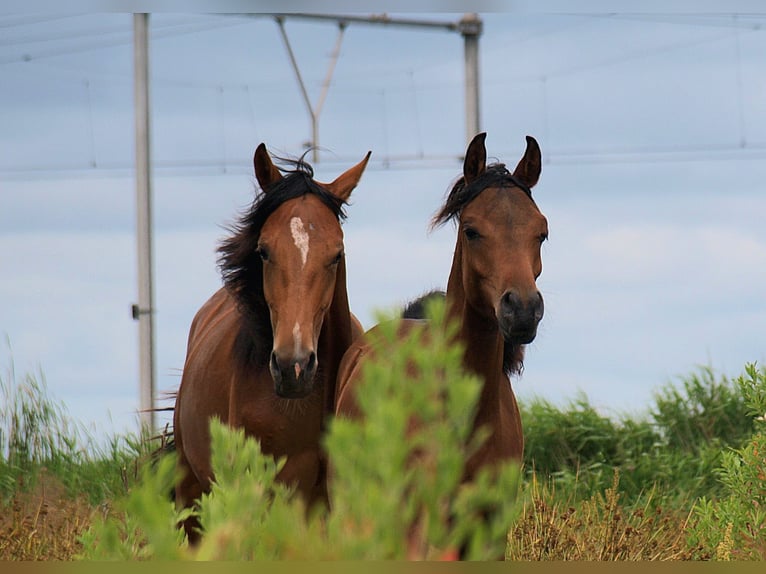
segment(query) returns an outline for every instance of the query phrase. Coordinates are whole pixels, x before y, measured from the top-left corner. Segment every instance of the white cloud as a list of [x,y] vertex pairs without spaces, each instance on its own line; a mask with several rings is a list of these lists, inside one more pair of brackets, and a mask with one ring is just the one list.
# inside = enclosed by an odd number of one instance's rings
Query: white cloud
[[766,280],[766,238],[730,227],[685,222],[674,226],[649,223],[641,225],[620,225],[585,237],[585,246],[599,280],[615,285],[664,288],[669,294],[682,292],[684,297],[706,295],[730,300],[738,296],[752,296]]

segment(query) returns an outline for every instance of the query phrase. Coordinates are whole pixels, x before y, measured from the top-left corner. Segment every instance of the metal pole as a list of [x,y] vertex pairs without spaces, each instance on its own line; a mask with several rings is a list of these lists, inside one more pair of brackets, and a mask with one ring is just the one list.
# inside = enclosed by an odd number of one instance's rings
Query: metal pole
[[322,85],[322,89],[314,113],[318,119],[320,115],[331,83],[332,78],[340,53],[344,33],[346,26],[342,21],[339,25],[338,34],[333,52],[332,52],[330,62],[325,79]]
[[467,142],[470,142],[475,135],[480,132],[479,57],[479,40],[483,26],[478,14],[465,14],[459,23],[459,30],[464,39],[465,71],[465,94],[466,116],[466,134]]
[[[449,31],[458,31],[459,27],[459,23],[439,21],[430,21],[418,19],[391,17],[386,14],[381,14],[366,16],[347,15],[335,14],[323,14],[290,12],[286,13],[268,14],[271,16],[282,18],[305,19],[316,21],[331,21],[346,24],[356,23],[363,24],[400,26],[407,27],[441,29]],[[266,15],[262,13],[233,13],[233,15],[251,17],[262,17]]]
[[138,304],[133,306],[133,316],[139,323],[140,420],[143,431],[147,430],[151,432],[155,430],[154,393],[155,386],[154,365],[154,308],[152,278],[151,193],[149,83],[148,32],[148,14],[134,14],[134,81],[136,148],[136,196],[137,218],[138,274]]
[[318,157],[317,143],[318,137],[318,124],[316,115],[314,111],[297,63],[284,27],[284,22],[282,17],[276,17],[275,20],[277,23],[291,63],[297,78],[302,95],[311,119],[312,129],[312,140],[311,144],[312,150],[312,162],[316,164]]
[[343,22],[339,23],[339,32],[325,79],[322,85],[322,89],[315,109],[312,105],[306,88],[301,75],[300,70],[290,44],[284,25],[284,20],[282,16],[278,16],[274,18],[277,23],[291,63],[295,72],[301,91],[302,95],[310,116],[312,128],[312,139],[311,143],[312,153],[312,162],[316,164],[319,160],[318,152],[319,140],[319,119],[330,85],[332,77],[340,52],[344,31],[347,25]]
[[[234,15],[252,17],[273,17],[277,23],[299,83],[302,94],[310,115],[312,127],[312,160],[318,162],[319,115],[329,86],[329,81],[337,59],[344,28],[351,23],[441,29],[449,31],[457,31],[464,37],[465,59],[466,129],[468,143],[480,130],[480,114],[478,45],[484,24],[476,13],[465,14],[459,22],[443,22],[401,18],[391,18],[386,14],[366,16],[296,13],[287,13],[265,14],[248,13]],[[316,111],[312,107],[308,94],[302,79],[284,27],[285,18],[335,21],[340,25],[340,31],[336,47],[330,67]]]

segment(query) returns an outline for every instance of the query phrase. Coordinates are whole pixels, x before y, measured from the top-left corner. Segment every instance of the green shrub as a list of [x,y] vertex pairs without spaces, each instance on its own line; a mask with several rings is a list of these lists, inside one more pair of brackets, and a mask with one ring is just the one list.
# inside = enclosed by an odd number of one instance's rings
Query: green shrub
[[578,499],[586,499],[610,487],[614,469],[619,470],[621,494],[626,503],[637,502],[642,494],[650,491],[676,505],[691,504],[699,496],[718,496],[723,488],[714,471],[720,466],[722,449],[739,446],[753,431],[753,418],[747,416],[747,405],[739,386],[725,377],[716,377],[711,368],[704,368],[680,380],[680,385],[668,384],[655,393],[655,403],[643,418],[622,417],[616,420],[601,415],[582,394],[561,409],[539,398],[521,405],[525,434],[525,463],[527,472],[551,477],[557,485],[556,492],[564,496],[574,495]]
[[658,480],[657,458],[661,451],[661,437],[650,421],[625,417],[615,420],[600,414],[588,401],[587,397],[582,394],[561,409],[544,400],[537,399],[528,404],[522,402],[522,416],[525,432],[525,465],[528,478],[536,476],[544,481],[547,477],[555,483],[555,491],[560,498],[583,500],[602,492],[611,486],[615,470],[619,470],[621,478],[621,493],[626,500],[634,501]]
[[718,379],[712,369],[707,366],[682,379],[680,388],[676,385],[668,385],[655,394],[654,406],[651,410],[651,415],[669,448],[684,452],[697,453],[707,445],[722,446],[737,446],[754,431],[753,418],[748,416],[745,398],[738,385],[723,376]]
[[691,536],[691,541],[702,546],[715,549],[717,560],[766,559],[766,369],[748,365],[744,374],[735,381],[740,390],[749,423],[756,425],[756,430],[741,448],[731,449],[723,452],[718,476],[724,488],[725,496],[719,499],[704,497],[696,504],[695,510],[700,519]]
[[522,418],[525,429],[525,458],[527,465],[539,473],[550,474],[566,469],[572,469],[615,461],[619,451],[619,435],[615,423],[610,419],[599,414],[594,407],[590,405],[585,395],[581,394],[562,409],[545,400],[535,399],[528,404],[522,403]]
[[[482,472],[471,485],[461,482],[465,458],[481,443],[469,437],[479,391],[479,381],[462,373],[460,349],[449,344],[442,303],[430,309],[432,320],[427,338],[417,329],[403,342],[396,339],[396,320],[382,324],[381,332],[390,352],[380,353],[381,360],[367,363],[358,397],[364,420],[333,419],[325,442],[332,467],[331,494],[332,512],[319,510],[307,516],[302,501],[274,479],[282,463],[262,454],[256,441],[211,420],[212,464],[216,480],[210,492],[201,498],[198,512],[205,535],[196,549],[182,545],[175,525],[182,517],[164,497],[174,478],[172,464],[163,459],[154,473],[147,472],[125,501],[118,502],[116,513],[99,520],[85,537],[86,559],[132,558],[195,559],[393,559],[455,556],[459,547],[472,559],[503,557],[507,532],[517,514],[518,470],[515,464],[502,465],[493,472]],[[421,376],[414,378],[409,374],[414,367]]]

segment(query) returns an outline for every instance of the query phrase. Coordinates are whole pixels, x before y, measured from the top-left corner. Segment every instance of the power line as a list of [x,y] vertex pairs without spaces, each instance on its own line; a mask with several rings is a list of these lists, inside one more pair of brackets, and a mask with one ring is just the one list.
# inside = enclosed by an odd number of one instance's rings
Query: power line
[[[682,14],[677,15],[669,14],[616,14],[608,14],[608,17],[616,19],[662,23],[689,26],[749,29],[754,31],[759,30],[763,27],[766,16],[762,14],[742,14],[734,13],[730,15],[708,14]],[[746,22],[747,17],[757,20],[752,22]],[[736,16],[738,21],[732,22],[731,16]],[[592,15],[597,18],[605,16],[599,15]]]
[[0,17],[0,29],[3,29],[15,27],[32,25],[76,17],[75,15],[63,15],[61,16],[46,17],[24,16],[6,16]]
[[[647,50],[642,49],[600,62],[569,67],[537,74],[514,76],[504,76],[495,80],[491,75],[482,82],[486,85],[496,85],[509,82],[530,81],[538,81],[544,76],[549,79],[583,72],[601,67],[608,67],[635,60],[641,59],[732,37],[734,30],[742,29],[752,32],[762,30],[760,24],[743,26],[730,25],[724,26],[730,31],[720,35],[671,44]],[[103,47],[127,44],[131,41],[129,29],[121,33],[124,37],[113,38],[105,42],[74,47],[69,49],[65,48],[12,57],[0,58],[0,65],[15,62],[36,60]],[[285,88],[277,88],[267,81],[262,84],[246,83],[206,82],[202,81],[165,79],[153,76],[153,82],[168,85],[215,90],[252,89],[275,91],[280,91]],[[203,23],[186,23],[155,26],[151,36],[158,38],[189,34],[242,24],[244,20],[233,24],[228,20],[217,24]],[[416,86],[412,81],[412,74],[416,71],[411,68],[406,72],[392,72],[391,75],[406,76],[408,81],[404,81],[402,85],[389,85],[385,89],[392,90],[425,92],[437,90],[459,84],[457,80],[441,82],[430,82],[428,86]],[[590,15],[583,17],[593,21],[600,18],[644,19],[650,21],[661,21],[678,22],[673,18],[611,14],[602,16],[598,15]],[[333,86],[336,90],[368,92],[379,90],[378,85],[350,84],[335,81]],[[512,44],[537,40],[545,36],[562,32],[560,28],[523,38]],[[379,71],[368,76],[380,79]],[[416,69],[421,71],[435,66],[429,65]],[[125,74],[124,79],[129,80],[129,74]],[[586,21],[581,21],[575,25],[582,25]],[[492,50],[488,53],[493,53],[498,50]],[[687,18],[683,15],[681,21]]]
[[[506,54],[510,48],[517,47],[523,44],[542,39],[548,36],[555,36],[560,35],[563,31],[567,31],[592,24],[596,21],[594,15],[588,15],[576,14],[567,16],[571,20],[563,25],[555,27],[536,33],[529,34],[515,39],[510,42],[504,42],[501,48],[485,50],[487,54],[492,54],[501,51]],[[612,15],[607,15],[606,18],[612,17]],[[578,21],[573,21],[576,17]]]
[[[735,38],[737,42],[740,140],[737,145],[696,146],[692,145],[664,148],[658,147],[555,150],[546,154],[546,162],[551,164],[584,163],[640,163],[707,160],[721,161],[750,160],[763,155],[764,144],[746,141],[744,125],[744,87],[741,75],[741,54],[739,48],[739,37],[742,31],[748,32],[759,31],[759,27],[730,25],[725,34],[716,36],[717,40]],[[238,164],[250,168],[250,160],[240,162],[227,156],[223,97],[226,90],[243,90],[247,97],[251,123],[255,129],[255,111],[252,100],[251,88],[262,91],[262,86],[250,84],[230,84],[191,82],[177,82],[168,79],[169,84],[216,90],[218,94],[217,102],[218,128],[221,135],[221,159],[157,162],[156,167],[166,175],[175,170],[192,170],[219,173],[237,169]],[[129,163],[96,164],[96,143],[94,139],[90,79],[84,79],[85,85],[89,117],[91,166],[34,166],[15,168],[0,168],[0,174],[20,180],[26,176],[43,177],[63,173],[113,174],[132,168]],[[424,149],[418,132],[418,153],[410,157],[388,152],[388,142],[384,146],[386,155],[379,155],[382,169],[418,169],[417,162],[422,166],[435,162],[450,161],[449,156],[428,154]],[[644,51],[627,54],[609,61],[562,70],[558,74],[573,73],[597,67],[612,65],[653,54],[662,53],[712,41],[708,38],[662,46],[650,52]],[[387,86],[382,92],[383,115],[386,116],[386,94],[393,90],[416,92],[438,89],[438,86],[420,86],[416,84],[411,69],[406,72],[409,78],[409,86]],[[364,89],[381,95],[380,85]],[[419,127],[417,99],[414,99],[416,123]],[[178,26],[190,26],[185,24],[172,24],[172,30],[178,34]],[[388,141],[388,135],[384,133],[384,142]],[[484,79],[486,85],[494,82]],[[211,29],[207,23],[205,29]]]
[[539,81],[544,77],[548,79],[572,75],[599,68],[615,66],[624,63],[664,54],[704,44],[708,44],[732,38],[739,35],[740,29],[748,32],[759,32],[764,29],[759,25],[743,27],[728,26],[726,32],[712,36],[684,42],[678,42],[657,47],[653,49],[640,49],[623,55],[612,57],[600,62],[579,65],[533,74],[527,74],[515,76],[504,76],[497,79],[491,79],[485,82],[486,85],[496,85],[510,82]]
[[[685,162],[709,160],[723,162],[761,160],[766,156],[766,142],[750,142],[746,146],[721,144],[656,147],[622,147],[582,149],[553,149],[544,155],[546,165],[593,164],[639,164]],[[14,168],[0,168],[0,173],[6,180],[48,179],[59,176],[132,177],[133,164],[129,162],[101,162],[96,167],[75,164],[54,166],[29,166]],[[194,174],[201,175],[218,175],[249,174],[252,170],[252,158],[234,158],[175,160],[153,160],[153,168],[158,175],[170,176]],[[435,169],[461,165],[462,158],[459,154],[375,154],[367,169],[373,171],[403,171]],[[335,154],[331,159],[323,160],[326,165],[344,165],[359,158]],[[517,154],[519,150],[501,150],[493,154],[499,157],[510,157]]]
[[547,79],[563,77],[581,73],[599,68],[615,66],[631,61],[638,60],[687,48],[731,38],[732,32],[727,32],[711,38],[709,37],[686,42],[671,44],[648,50],[642,49],[620,56],[612,57],[600,62],[567,67],[557,70],[534,74],[529,74],[517,76],[507,76],[495,80],[486,81],[487,85],[494,85],[511,82],[532,81],[539,81],[543,76]]
[[546,163],[557,164],[571,164],[575,163],[602,164],[627,163],[625,164],[683,162],[707,160],[716,161],[737,161],[760,160],[766,157],[766,142],[751,142],[744,146],[738,144],[694,144],[679,146],[657,146],[617,147],[602,149],[587,149],[555,150],[548,153]]
[[[28,31],[23,35],[16,34],[0,39],[0,46],[9,46],[71,40],[81,40],[87,37],[100,37],[112,35],[129,33],[129,27],[123,23],[118,26],[105,27],[99,24],[95,29],[91,27],[85,28],[52,31],[49,29],[35,34],[34,31]],[[195,23],[202,24],[201,18],[197,16],[192,19],[186,18],[180,21],[158,22],[154,27],[154,32],[171,30],[180,26],[188,26]],[[74,15],[57,18],[46,18],[33,23],[45,23],[56,20],[78,18]],[[17,27],[13,23],[4,26],[1,22],[0,29],[4,28]],[[116,14],[117,18],[123,19],[121,14]]]
[[[90,42],[65,48],[60,47],[28,53],[0,58],[0,65],[20,63],[96,50],[102,48],[128,45],[132,44],[132,32],[126,28],[125,32],[117,32],[114,37],[98,42]],[[223,28],[227,28],[244,24],[242,22],[222,21],[216,24],[208,22],[193,24],[181,24],[169,26],[165,29],[151,33],[153,39],[183,35]]]
[[63,40],[82,40],[89,37],[98,37],[111,36],[115,34],[126,34],[125,26],[118,27],[102,28],[95,30],[62,31],[57,33],[52,33],[47,31],[37,35],[29,35],[25,37],[19,37],[13,38],[9,37],[0,39],[0,46],[16,46],[28,44],[56,42]]

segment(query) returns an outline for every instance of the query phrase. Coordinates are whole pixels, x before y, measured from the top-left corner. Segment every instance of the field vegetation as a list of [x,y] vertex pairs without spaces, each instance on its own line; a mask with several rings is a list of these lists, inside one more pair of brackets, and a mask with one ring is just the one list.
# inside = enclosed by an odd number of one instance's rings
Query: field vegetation
[[[17,375],[11,361],[0,381],[0,560],[136,559],[357,559],[380,558],[449,559],[453,558],[535,560],[764,560],[766,549],[766,368],[750,364],[734,379],[704,367],[660,388],[643,416],[605,416],[582,394],[562,406],[537,398],[522,404],[526,447],[523,467],[509,465],[471,485],[460,484],[463,461],[475,444],[466,439],[479,383],[460,371],[459,350],[449,346],[444,337],[431,337],[427,343],[414,338],[384,364],[369,367],[364,395],[365,422],[334,421],[326,442],[333,461],[333,513],[319,511],[308,514],[287,488],[273,481],[281,463],[261,454],[256,442],[213,422],[215,485],[198,510],[205,533],[201,546],[189,549],[175,525],[185,511],[177,511],[168,495],[175,477],[173,454],[161,455],[166,437],[123,436],[97,439],[71,420],[64,405],[51,398],[42,373]],[[407,381],[406,364],[413,361],[432,375],[414,385]],[[419,423],[414,435],[409,420],[415,413]],[[446,374],[451,384],[444,386],[436,372]]]

